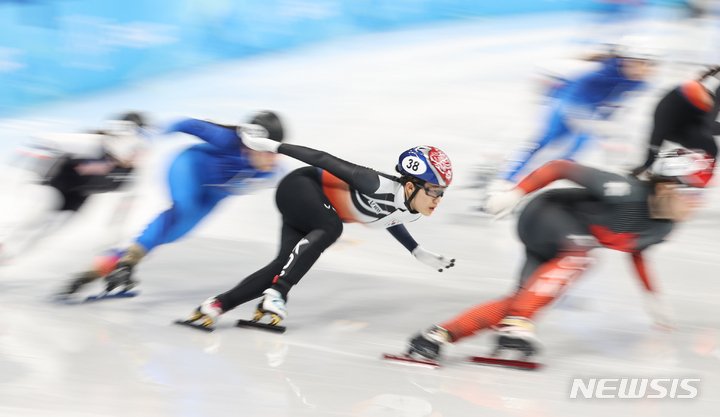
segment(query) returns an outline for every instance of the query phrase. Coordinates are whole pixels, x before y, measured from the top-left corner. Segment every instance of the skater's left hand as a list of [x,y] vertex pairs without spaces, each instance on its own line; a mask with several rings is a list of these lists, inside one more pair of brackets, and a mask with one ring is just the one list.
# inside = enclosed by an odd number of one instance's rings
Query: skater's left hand
[[237,126],[237,134],[241,139],[243,144],[249,148],[256,151],[277,153],[281,143],[267,138],[267,131],[262,126],[249,124]]
[[455,259],[450,259],[442,255],[436,254],[428,251],[424,249],[418,245],[412,252],[413,256],[419,261],[441,272],[454,266],[455,264]]
[[498,220],[506,216],[511,213],[513,209],[525,195],[525,192],[521,189],[516,187],[510,190],[490,195],[483,206],[483,210],[489,214],[494,215],[493,220]]
[[668,331],[677,330],[671,311],[661,296],[652,292],[647,292],[645,295],[645,306],[646,310],[655,324],[664,330]]

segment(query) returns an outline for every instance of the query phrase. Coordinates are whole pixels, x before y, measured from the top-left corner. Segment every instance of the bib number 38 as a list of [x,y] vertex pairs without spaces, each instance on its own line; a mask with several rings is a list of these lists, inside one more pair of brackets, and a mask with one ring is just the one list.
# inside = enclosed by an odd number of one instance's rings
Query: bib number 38
[[408,172],[415,175],[419,175],[425,173],[427,169],[425,162],[418,158],[413,156],[408,156],[403,159],[402,164],[403,168]]

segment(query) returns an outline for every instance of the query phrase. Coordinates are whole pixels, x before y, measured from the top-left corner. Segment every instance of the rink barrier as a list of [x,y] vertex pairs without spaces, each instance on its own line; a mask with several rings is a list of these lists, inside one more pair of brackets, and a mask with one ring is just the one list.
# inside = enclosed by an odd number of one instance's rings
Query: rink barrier
[[455,0],[377,0],[353,1],[331,0],[274,0],[252,1],[202,0],[125,0],[121,2],[89,0],[8,0],[0,2],[0,116],[39,103],[66,98],[166,73],[270,51],[275,51],[354,34],[388,30],[442,20],[526,13],[588,9],[595,3],[591,0],[517,0],[495,1]]

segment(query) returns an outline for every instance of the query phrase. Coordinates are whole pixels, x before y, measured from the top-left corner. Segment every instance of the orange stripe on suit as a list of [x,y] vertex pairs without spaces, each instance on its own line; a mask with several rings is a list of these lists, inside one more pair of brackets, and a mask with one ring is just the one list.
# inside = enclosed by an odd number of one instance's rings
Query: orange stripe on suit
[[704,86],[699,81],[693,80],[689,80],[682,84],[681,89],[682,94],[686,97],[691,104],[701,110],[707,112],[711,112],[714,102],[713,98]]
[[350,194],[350,188],[348,184],[330,173],[323,170],[321,173],[321,178],[323,191],[326,196],[335,209],[342,221],[347,223],[352,222],[358,222],[354,215],[350,206],[352,204]]

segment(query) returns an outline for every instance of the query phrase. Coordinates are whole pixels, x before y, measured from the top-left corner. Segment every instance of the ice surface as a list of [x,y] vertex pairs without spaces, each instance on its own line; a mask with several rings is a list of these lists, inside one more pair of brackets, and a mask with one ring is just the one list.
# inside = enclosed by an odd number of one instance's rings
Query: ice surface
[[[249,318],[255,305],[244,305],[225,315],[213,334],[169,324],[188,315],[204,298],[223,292],[275,256],[280,225],[271,190],[226,200],[187,239],[158,248],[137,267],[141,296],[77,306],[50,303],[47,297],[90,260],[109,195],[94,197],[76,219],[22,258],[0,268],[0,412],[2,416],[403,416],[715,416],[720,405],[720,282],[716,277],[720,262],[720,203],[717,188],[708,190],[708,204],[693,222],[678,227],[668,242],[651,250],[652,267],[676,315],[679,331],[669,335],[653,330],[641,304],[641,292],[626,254],[599,252],[601,265],[538,321],[546,369],[532,372],[484,367],[463,362],[463,356],[487,354],[491,345],[484,334],[445,349],[442,370],[411,367],[381,361],[382,352],[401,353],[407,338],[425,326],[448,319],[468,307],[501,295],[513,287],[522,256],[511,220],[493,223],[470,208],[477,203],[477,190],[468,189],[475,164],[506,152],[536,131],[540,112],[534,81],[534,63],[570,57],[587,29],[586,15],[563,14],[459,21],[398,32],[371,34],[291,51],[264,55],[39,108],[1,123],[5,156],[21,141],[23,133],[37,129],[71,131],[94,126],[118,109],[146,109],[159,123],[187,115],[233,124],[255,109],[273,109],[285,116],[290,142],[318,148],[363,165],[391,172],[398,154],[413,145],[432,144],[446,151],[455,166],[456,180],[435,214],[407,227],[426,249],[457,258],[457,267],[440,274],[415,261],[389,234],[352,224],[291,293],[285,335],[232,327],[235,319]],[[597,400],[569,399],[570,386],[573,378],[702,378],[697,399]],[[194,140],[178,135],[158,140],[131,220],[133,234],[167,205],[164,177],[169,158]],[[630,108],[620,144],[630,144],[629,157],[637,163],[654,101],[666,87],[695,72],[698,67],[676,64],[662,66],[653,89]],[[679,45],[694,45],[683,25],[646,22],[645,30],[661,34]],[[597,148],[588,150],[588,160],[601,163],[607,156]]]

